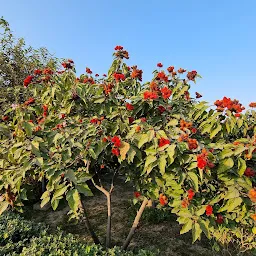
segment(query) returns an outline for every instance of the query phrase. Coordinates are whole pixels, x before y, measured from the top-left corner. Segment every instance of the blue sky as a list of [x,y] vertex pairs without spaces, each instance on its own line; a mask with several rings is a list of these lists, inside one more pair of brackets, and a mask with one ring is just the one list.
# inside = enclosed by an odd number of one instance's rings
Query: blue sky
[[225,96],[239,99],[246,107],[249,102],[256,101],[256,85],[255,81],[256,69],[256,35],[255,31],[256,23],[256,0],[217,0],[213,1],[201,0],[167,0],[163,1],[141,0],[117,1],[91,0],[33,1],[24,0],[22,1],[5,1],[1,5],[0,16],[4,16],[10,24],[12,29],[17,36],[25,38],[26,42],[34,47],[46,47],[58,57],[71,58],[75,61],[78,73],[82,73],[87,65],[93,72],[101,74],[106,73],[112,60],[113,48],[117,45],[123,45],[130,54],[129,65],[137,64],[139,68],[143,69],[143,81],[149,80],[157,62],[162,62],[166,68],[171,65],[191,70],[197,70],[203,77],[192,89],[201,93],[206,101],[212,102]]

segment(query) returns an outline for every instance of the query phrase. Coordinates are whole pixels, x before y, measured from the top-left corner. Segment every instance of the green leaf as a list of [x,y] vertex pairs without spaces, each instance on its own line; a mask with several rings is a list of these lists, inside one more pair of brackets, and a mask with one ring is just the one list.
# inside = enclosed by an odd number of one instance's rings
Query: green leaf
[[67,188],[67,186],[64,186],[64,187],[57,190],[55,192],[53,196],[53,199],[57,198],[61,196],[66,192]]
[[210,139],[214,138],[217,134],[221,131],[222,127],[220,124],[217,124],[215,128],[211,131],[210,135]]
[[165,155],[162,155],[159,159],[159,160],[158,164],[161,175],[164,175],[165,171],[166,163],[167,162],[166,159]]
[[239,157],[238,160],[238,172],[239,176],[242,176],[244,173],[246,169],[246,161]]
[[235,153],[230,149],[224,149],[224,150],[220,152],[219,157],[219,159],[222,159],[227,158],[233,155]]
[[188,172],[188,175],[192,181],[193,185],[194,188],[197,193],[198,191],[198,179],[197,175],[193,172]]
[[193,243],[198,240],[200,240],[202,231],[199,224],[197,223],[193,223],[192,232],[192,243]]
[[[60,199],[59,201],[59,199],[54,199],[54,197],[51,201],[51,205],[54,211],[56,210],[59,204]],[[42,206],[42,203],[41,204]]]
[[33,124],[29,122],[25,122],[24,121],[23,126],[27,135],[30,137],[32,136],[32,130]]
[[176,144],[173,144],[169,145],[169,146],[166,151],[168,155],[169,160],[169,164],[172,164],[173,163],[175,158],[174,159],[175,154]]
[[65,176],[67,178],[72,182],[75,184],[77,183],[77,178],[76,178],[74,170],[69,169],[69,170],[66,171]]
[[183,226],[180,232],[180,234],[182,234],[186,233],[192,229],[192,225],[193,223],[191,219],[188,219],[188,220]]
[[67,193],[66,198],[68,202],[70,208],[75,212],[77,212],[80,200],[80,197],[77,189],[73,189],[71,190]]
[[200,209],[195,212],[196,216],[200,216],[204,214],[206,209],[206,206],[204,205],[202,205]]
[[241,204],[243,200],[239,197],[235,198],[233,198],[228,200],[226,204],[217,211],[220,212],[224,212],[222,211],[232,212],[235,208]]
[[198,220],[198,222],[202,231],[203,231],[207,238],[210,239],[209,225],[206,221],[202,220]]
[[84,194],[86,196],[93,196],[93,194],[87,184],[80,184],[76,185],[76,190],[77,188],[78,192]]
[[50,200],[50,196],[48,196],[44,198],[41,203],[40,206],[42,209]]
[[222,173],[230,169],[234,166],[234,162],[232,158],[226,158],[228,159],[221,160],[218,167],[218,173]]
[[142,135],[138,143],[138,148],[141,148],[147,141],[148,143],[148,134],[142,134]]
[[9,205],[8,202],[4,201],[5,202],[0,202],[0,215],[7,209]]
[[90,155],[93,159],[97,159],[97,157],[93,149],[91,147],[88,151]]

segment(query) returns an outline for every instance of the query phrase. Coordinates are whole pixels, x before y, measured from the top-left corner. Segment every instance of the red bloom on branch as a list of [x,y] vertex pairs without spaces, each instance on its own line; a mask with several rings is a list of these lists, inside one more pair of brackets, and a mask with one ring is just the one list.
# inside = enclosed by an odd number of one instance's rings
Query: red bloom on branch
[[117,46],[113,49],[118,50],[123,50],[123,47],[121,46]]
[[131,111],[135,108],[134,107],[132,104],[128,103],[126,103],[126,109],[130,111]]
[[28,86],[32,81],[34,77],[35,76],[28,75],[30,76],[27,76],[24,80],[24,87],[27,88]]
[[188,139],[188,145],[190,150],[197,149],[198,145],[197,140],[195,139]]
[[164,138],[160,138],[159,143],[158,142],[159,147],[160,147],[170,144],[170,140]]
[[220,214],[217,215],[216,223],[221,224],[224,222],[224,219],[222,215]]
[[207,160],[206,156],[205,156],[201,154],[202,155],[198,155],[197,158],[197,164],[198,168],[203,169],[207,166]]
[[167,71],[171,73],[174,71],[174,66],[171,66],[167,68]]
[[161,114],[167,110],[162,106],[158,106],[158,110],[159,110]]
[[190,71],[192,72],[188,72],[187,77],[188,79],[194,81],[194,80],[197,75],[197,71]]
[[86,67],[86,73],[91,74],[92,74],[92,72],[90,68]]
[[187,191],[188,195],[188,199],[191,200],[192,200],[195,194],[196,193],[192,190],[194,189],[190,189]]
[[95,124],[99,121],[98,120],[97,118],[94,118],[90,120],[90,123]]
[[170,97],[172,93],[173,92],[169,89],[167,88],[169,87],[164,87],[161,89],[162,97],[165,99],[171,98]]
[[182,74],[182,73],[186,72],[186,70],[182,68],[181,67],[178,71],[178,73]]
[[165,82],[168,82],[168,76],[166,76],[164,72],[159,72],[156,78]]
[[136,191],[135,193],[134,191],[134,195],[137,199],[138,198],[141,196],[141,193]]
[[157,67],[161,67],[159,68],[163,67],[162,63],[157,63]]
[[119,137],[118,136],[114,136],[111,141],[112,141],[112,144],[113,142],[115,147],[120,147],[121,145],[121,141]]
[[252,168],[248,167],[247,167],[244,173],[245,176],[250,177],[254,177],[255,176],[255,172]]
[[6,121],[10,118],[7,116],[3,116],[2,119],[4,121]]
[[112,150],[112,154],[116,156],[119,156],[120,154],[120,152],[118,148],[113,148]]
[[197,98],[201,98],[202,96],[200,93],[196,92],[195,91],[196,97]]
[[191,132],[195,134],[197,131],[197,129],[196,128],[192,128],[191,131]]
[[42,73],[48,75],[52,75],[53,73],[53,71],[49,68],[45,68]]
[[29,98],[27,101],[26,100],[24,104],[27,106],[34,103],[35,101],[35,99],[33,98]]
[[47,105],[43,105],[43,109],[44,111],[48,111],[48,106]]
[[34,71],[34,75],[41,75],[42,74],[42,70],[38,69],[37,69],[35,70]]
[[135,78],[134,79],[138,78],[139,81],[142,81],[142,75],[143,71],[139,69],[137,69],[137,66],[133,66],[132,68],[133,70],[131,74],[131,78]]
[[158,96],[155,92],[145,91],[144,94],[144,99],[153,99],[153,100],[158,98]]
[[206,210],[206,215],[209,216],[213,213],[213,207],[211,205],[207,205]]
[[256,108],[256,102],[251,102],[249,105],[249,107]]
[[126,80],[125,79],[125,78],[124,74],[118,73],[114,73],[113,76],[117,82],[122,81]]
[[67,116],[63,113],[61,113],[59,116],[60,119],[63,119]]
[[164,206],[168,203],[168,199],[165,195],[161,194],[160,193],[159,200],[160,204],[163,206]]
[[142,117],[141,120],[141,122],[146,122],[148,120],[144,117]]
[[132,117],[128,117],[129,123],[129,124],[133,123],[135,119]]

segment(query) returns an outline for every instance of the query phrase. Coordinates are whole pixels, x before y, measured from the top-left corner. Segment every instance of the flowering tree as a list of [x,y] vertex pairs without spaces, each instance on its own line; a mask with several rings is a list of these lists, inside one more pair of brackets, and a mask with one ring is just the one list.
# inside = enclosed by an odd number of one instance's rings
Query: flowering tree
[[[1,180],[0,189],[2,196],[1,213],[10,206],[21,210],[22,201],[26,199],[25,178],[29,176],[48,179],[46,190],[42,196],[42,206],[50,202],[54,210],[58,207],[59,201],[65,197],[69,205],[71,218],[83,218],[95,242],[100,242],[91,227],[81,197],[82,193],[87,196],[92,194],[86,182],[90,179],[96,188],[106,195],[108,214],[106,247],[111,246],[111,198],[114,188],[115,177],[120,173],[127,176],[127,180],[136,186],[135,198],[141,205],[124,245],[124,250],[129,245],[144,209],[149,199],[158,200],[161,207],[169,207],[178,217],[178,222],[182,225],[181,234],[192,230],[193,242],[201,238],[202,231],[208,238],[214,238],[224,244],[234,239],[241,242],[242,249],[250,249],[255,247],[255,224],[256,218],[255,205],[256,201],[255,176],[256,144],[255,111],[247,111],[242,115],[244,109],[238,101],[227,98],[215,102],[216,109],[209,108],[206,102],[197,102],[201,95],[197,92],[194,98],[190,94],[190,82],[194,82],[199,76],[196,71],[187,71],[181,68],[177,70],[171,66],[164,72],[162,63],[158,63],[151,82],[142,84],[142,71],[136,66],[129,67],[124,62],[130,55],[120,46],[116,46],[114,56],[114,60],[107,75],[99,76],[86,67],[86,73],[76,78],[73,60],[67,60],[62,63],[64,71],[55,71],[48,68],[34,71],[34,75],[28,76],[24,81],[25,90],[33,90],[34,96],[22,104],[14,105],[6,113],[0,126],[1,138],[0,160]],[[112,181],[107,189],[102,183],[107,169],[112,174]]]

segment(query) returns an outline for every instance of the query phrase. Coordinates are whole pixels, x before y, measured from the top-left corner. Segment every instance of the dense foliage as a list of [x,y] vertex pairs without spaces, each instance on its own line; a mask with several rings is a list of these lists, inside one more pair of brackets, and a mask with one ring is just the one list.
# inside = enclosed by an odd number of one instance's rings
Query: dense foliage
[[[209,107],[206,102],[196,100],[202,96],[197,92],[194,98],[190,94],[190,83],[195,81],[199,76],[196,71],[187,71],[181,68],[177,70],[171,66],[165,71],[161,63],[157,64],[158,69],[154,71],[152,81],[142,84],[142,71],[136,66],[128,67],[123,60],[129,58],[129,54],[120,46],[116,46],[114,56],[114,60],[107,75],[94,75],[88,67],[85,74],[76,78],[73,60],[67,60],[61,64],[65,70],[59,71],[48,68],[38,69],[24,80],[24,89],[33,92],[33,96],[7,110],[0,128],[1,143],[0,154],[1,181],[0,190],[2,195],[1,212],[11,207],[21,210],[26,196],[25,182],[27,177],[44,178],[48,181],[45,192],[42,196],[42,206],[50,202],[55,211],[61,199],[66,198],[69,205],[71,218],[86,218],[85,209],[80,195],[90,196],[92,194],[86,182],[90,179],[96,187],[106,195],[108,208],[107,240],[105,245],[110,246],[111,228],[111,196],[113,192],[115,177],[121,172],[136,188],[135,201],[143,201],[135,219],[134,224],[123,247],[126,248],[138,224],[139,219],[149,199],[156,200],[164,207],[168,207],[178,218],[178,222],[182,225],[181,234],[192,230],[193,242],[201,238],[202,232],[210,239],[214,239],[223,244],[235,241],[242,250],[255,249],[256,217],[256,191],[255,184],[256,138],[255,111],[251,110],[244,111],[244,107],[236,100],[232,100],[226,97],[215,102],[216,109]],[[101,181],[107,171],[114,175],[109,189],[105,189]]]

